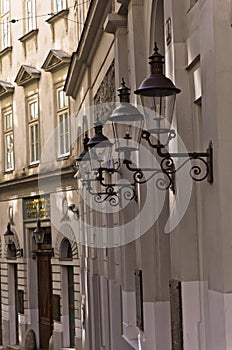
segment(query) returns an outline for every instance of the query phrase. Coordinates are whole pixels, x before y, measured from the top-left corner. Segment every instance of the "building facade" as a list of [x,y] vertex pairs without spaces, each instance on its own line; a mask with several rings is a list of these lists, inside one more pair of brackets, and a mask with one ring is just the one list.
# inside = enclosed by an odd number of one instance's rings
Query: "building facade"
[[[152,197],[152,186],[138,186],[135,199],[120,210],[110,211],[106,200],[94,207],[94,191],[87,187],[82,174],[78,174],[80,201],[80,232],[86,241],[80,241],[82,332],[82,349],[89,349],[227,349],[231,349],[231,288],[232,278],[230,273],[231,251],[230,217],[228,213],[230,197],[230,187],[227,179],[231,171],[230,150],[230,100],[229,87],[232,68],[228,55],[230,51],[231,31],[231,2],[215,0],[128,0],[102,1],[91,1],[84,27],[71,61],[65,85],[66,94],[75,100],[77,115],[76,119],[79,153],[82,149],[80,140],[87,132],[90,138],[94,135],[93,126],[98,117],[104,124],[104,135],[108,130],[107,119],[112,111],[109,104],[118,100],[117,90],[123,77],[131,92],[131,102],[138,107],[141,103],[138,97],[133,93],[149,73],[148,56],[152,54],[156,41],[160,51],[165,57],[165,73],[182,91],[177,97],[173,125],[178,135],[178,143],[173,146],[177,150],[184,146],[190,152],[194,151],[203,152],[212,144],[214,179],[213,183],[204,182],[194,183],[188,180],[188,171],[177,173],[175,195],[170,190],[162,201],[162,209],[159,213],[160,198],[155,190]],[[125,240],[128,221],[133,225],[134,239]],[[119,175],[124,179],[128,176],[121,165]],[[152,217],[157,217],[146,230],[143,224],[150,221]],[[144,159],[140,159],[135,165],[141,166]],[[101,192],[101,187],[95,193]]]
[[[191,349],[229,350],[231,346],[231,290],[232,280],[230,272],[232,242],[229,216],[230,194],[229,178],[232,166],[230,159],[230,79],[232,68],[229,60],[232,16],[231,0],[141,0],[43,1],[29,0],[19,1],[1,0],[0,75],[1,142],[0,185],[0,226],[2,231],[0,250],[0,280],[1,284],[0,337],[3,348],[26,348],[55,349],[70,348],[90,350],[137,349]],[[213,150],[213,178],[198,183],[191,180],[189,161],[185,164],[172,180],[175,186],[172,190],[160,191],[155,187],[156,181],[147,181],[123,192],[133,180],[133,171],[128,170],[115,152],[107,160],[107,174],[90,170],[85,160],[76,167],[76,157],[82,152],[84,139],[93,137],[95,128],[102,121],[104,134],[112,139],[111,126],[108,119],[114,111],[125,83],[130,89],[130,102],[143,114],[139,97],[134,92],[149,73],[148,57],[154,52],[155,42],[165,58],[165,73],[181,91],[177,96],[173,122],[176,137],[169,151],[206,152],[210,144]],[[157,150],[151,150],[144,138],[133,160],[133,166],[141,168],[157,162]],[[118,191],[115,197],[107,184],[113,182]],[[153,128],[153,120],[147,119],[143,129]],[[193,168],[193,174],[199,175],[199,168]],[[112,172],[112,162],[118,171]]]

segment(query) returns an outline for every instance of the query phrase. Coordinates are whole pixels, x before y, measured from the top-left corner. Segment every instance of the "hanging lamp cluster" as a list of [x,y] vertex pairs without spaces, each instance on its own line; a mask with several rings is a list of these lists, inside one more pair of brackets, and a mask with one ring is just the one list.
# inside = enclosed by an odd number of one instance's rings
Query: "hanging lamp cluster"
[[[157,177],[155,183],[157,188],[161,190],[171,189],[175,193],[175,175],[185,164],[194,160],[190,167],[189,174],[194,181],[202,181],[206,179],[211,183],[213,182],[213,151],[211,142],[206,152],[169,152],[168,148],[171,141],[176,137],[176,133],[172,126],[176,95],[181,92],[163,72],[164,58],[158,51],[156,43],[154,52],[150,57],[151,74],[144,79],[140,86],[134,93],[140,96],[143,109],[143,114],[134,106],[130,104],[130,92],[123,79],[118,90],[120,101],[108,119],[112,124],[114,142],[110,141],[103,133],[103,124],[98,118],[94,124],[95,134],[90,140],[86,132],[83,143],[85,148],[76,159],[79,164],[80,176],[88,192],[94,196],[94,200],[99,203],[108,199],[112,206],[120,205],[122,198],[127,200],[136,199],[136,188],[138,184],[142,185],[153,178]],[[156,152],[156,156],[159,166],[147,167],[138,167],[134,164],[132,155],[139,151],[140,144],[143,139]],[[112,181],[112,174],[118,173],[122,165],[132,176],[132,180],[125,182]],[[112,155],[113,149],[118,156],[117,162]],[[150,127],[145,131],[144,126],[145,119]],[[97,191],[93,185],[96,180],[99,184]],[[179,159],[182,159],[181,165],[177,165]]]

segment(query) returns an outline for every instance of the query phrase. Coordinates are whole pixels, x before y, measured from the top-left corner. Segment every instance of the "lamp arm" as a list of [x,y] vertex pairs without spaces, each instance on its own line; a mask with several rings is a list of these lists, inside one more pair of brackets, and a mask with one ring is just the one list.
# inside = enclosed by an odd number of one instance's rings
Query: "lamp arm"
[[[207,178],[208,183],[213,183],[213,151],[212,142],[210,142],[209,146],[205,152],[179,152],[181,153],[175,152],[163,152],[162,147],[157,148],[157,154],[163,159],[161,162],[161,167],[164,172],[175,173],[181,169],[187,162],[192,160],[196,160],[201,162],[205,168],[205,172],[203,176],[199,176],[202,174],[202,169],[200,165],[192,165],[190,171],[190,175],[193,180],[198,181],[202,181]],[[173,158],[187,158],[177,169],[174,164],[174,163]]]

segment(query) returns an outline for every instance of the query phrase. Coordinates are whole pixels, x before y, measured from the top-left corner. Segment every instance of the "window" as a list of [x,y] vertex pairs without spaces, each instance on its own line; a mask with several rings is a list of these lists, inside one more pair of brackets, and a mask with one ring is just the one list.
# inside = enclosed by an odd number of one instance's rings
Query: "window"
[[85,1],[81,0],[76,0],[75,3],[74,8],[75,6],[75,12],[77,17],[78,27],[78,35],[79,39],[80,39],[84,26],[85,21],[86,19],[90,4],[90,0]]
[[14,169],[14,146],[13,127],[13,123],[12,106],[8,108],[4,109],[2,115],[3,113],[4,129],[4,145],[5,165],[5,171],[10,171]]
[[9,0],[1,0],[1,48],[2,50],[8,47],[10,47],[10,27],[9,16],[10,18],[9,11]]
[[57,109],[58,137],[58,150],[59,154],[58,155],[59,157],[66,156],[69,154],[69,117],[68,102],[68,98],[63,90],[63,87],[59,87],[57,90]]
[[33,164],[38,163],[39,159],[39,122],[38,103],[38,99],[37,95],[28,100],[28,115],[29,135],[29,152],[30,164]]
[[35,5],[35,0],[26,0],[26,32],[29,32],[35,29],[36,29],[36,22]]
[[58,12],[63,10],[66,9],[66,0],[54,0],[54,8],[55,12]]

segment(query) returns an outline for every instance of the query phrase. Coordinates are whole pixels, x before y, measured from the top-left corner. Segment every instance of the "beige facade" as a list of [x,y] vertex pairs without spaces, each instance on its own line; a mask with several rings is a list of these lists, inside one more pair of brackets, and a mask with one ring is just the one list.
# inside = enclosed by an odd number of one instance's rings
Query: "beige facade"
[[[77,246],[73,229],[78,223],[78,209],[69,210],[67,205],[78,202],[77,182],[73,177],[75,173],[73,168],[76,152],[74,116],[75,108],[73,100],[65,96],[63,89],[72,53],[81,31],[80,14],[83,22],[89,2],[84,2],[80,9],[78,2],[68,1],[40,1],[32,0],[16,1],[1,0],[0,39],[0,103],[1,117],[0,130],[2,135],[0,147],[1,158],[0,171],[1,192],[0,197],[1,217],[0,222],[2,234],[1,239],[1,343],[4,347],[15,346],[23,349],[29,346],[39,348],[48,348],[50,342],[55,349],[79,346],[81,341],[80,276],[79,250]],[[38,224],[39,218],[45,234],[43,245],[36,243],[33,233]],[[9,245],[4,241],[8,223],[13,237]]]

